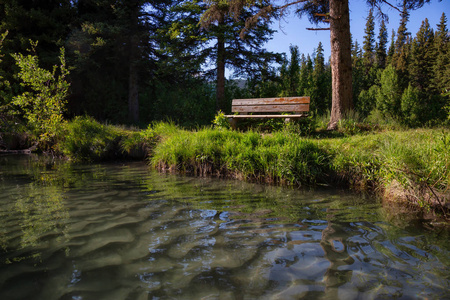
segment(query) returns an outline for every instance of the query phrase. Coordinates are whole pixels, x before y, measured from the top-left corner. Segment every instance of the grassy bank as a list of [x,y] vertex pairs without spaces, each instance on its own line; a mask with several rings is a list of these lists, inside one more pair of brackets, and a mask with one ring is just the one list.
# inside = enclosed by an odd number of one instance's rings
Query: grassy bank
[[225,129],[204,128],[195,130],[186,130],[169,123],[157,123],[144,130],[140,130],[101,124],[90,118],[76,118],[62,128],[54,149],[73,160],[80,161],[96,161],[109,159],[126,158],[148,159],[150,165],[160,170],[187,173],[202,176],[211,176],[228,177],[265,183],[293,185],[298,187],[323,185],[348,187],[353,190],[373,192],[388,200],[410,204],[415,207],[420,207],[425,211],[438,211],[444,215],[448,214],[450,187],[450,129],[440,129],[392,130],[361,132],[345,134],[308,133],[307,137],[300,135],[298,127],[287,126],[277,131],[266,133],[251,130],[242,132]]
[[424,129],[400,131],[387,131],[332,138],[301,137],[295,131],[283,130],[269,134],[250,131],[244,133],[240,132],[207,128],[195,131],[172,128],[168,134],[163,134],[161,140],[155,146],[150,163],[158,169],[189,173],[197,175],[213,175],[231,177],[261,182],[278,183],[300,186],[328,185],[333,186],[346,186],[356,190],[373,192],[388,200],[401,201],[427,210],[436,209],[446,214],[445,208],[448,204],[450,181],[450,131],[439,129]]

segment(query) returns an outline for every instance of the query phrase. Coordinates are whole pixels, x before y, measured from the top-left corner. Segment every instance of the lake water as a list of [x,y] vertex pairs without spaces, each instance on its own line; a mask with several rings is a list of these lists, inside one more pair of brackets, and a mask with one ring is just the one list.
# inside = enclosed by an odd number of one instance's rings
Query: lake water
[[430,230],[422,223],[404,214],[394,214],[374,199],[334,190],[306,191],[225,180],[195,178],[155,173],[143,163],[121,163],[80,165],[34,156],[0,156],[0,299],[275,299],[450,299],[450,247],[448,230]]

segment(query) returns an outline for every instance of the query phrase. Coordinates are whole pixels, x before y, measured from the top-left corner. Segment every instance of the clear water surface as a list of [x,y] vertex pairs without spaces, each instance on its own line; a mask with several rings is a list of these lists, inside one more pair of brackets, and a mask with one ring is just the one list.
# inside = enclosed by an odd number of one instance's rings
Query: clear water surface
[[332,190],[306,191],[225,180],[196,178],[161,174],[152,171],[143,163],[126,163],[79,165],[33,156],[0,156],[0,299],[294,299],[450,299],[449,234],[446,230],[430,230],[405,214],[394,214],[373,199]]

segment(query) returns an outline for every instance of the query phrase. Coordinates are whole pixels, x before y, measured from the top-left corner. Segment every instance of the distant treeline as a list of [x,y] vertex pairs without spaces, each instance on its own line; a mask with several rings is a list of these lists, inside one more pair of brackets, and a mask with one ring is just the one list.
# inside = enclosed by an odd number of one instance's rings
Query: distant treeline
[[[0,53],[0,112],[2,131],[7,125],[27,117],[26,105],[18,106],[21,102],[17,97],[33,89],[22,72],[27,64],[25,57],[12,54],[34,55],[43,69],[52,70],[56,64],[62,67],[53,71],[53,78],[62,72],[70,87],[59,95],[67,95],[66,118],[82,115],[94,116],[97,120],[115,123],[131,123],[144,126],[152,121],[170,119],[182,125],[192,126],[210,124],[219,108],[229,110],[231,99],[238,97],[311,96],[311,113],[317,116],[327,114],[331,107],[331,68],[324,56],[321,42],[313,55],[302,54],[297,46],[291,47],[289,56],[268,52],[262,47],[273,33],[268,20],[263,20],[242,39],[238,37],[246,19],[255,12],[250,9],[238,19],[228,18],[204,28],[199,25],[202,15],[208,6],[203,2],[174,0],[140,1],[89,0],[69,1],[21,1],[5,0],[0,3],[0,32],[3,36]],[[354,40],[352,52],[355,115],[363,119],[390,121],[407,126],[439,125],[448,122],[450,107],[450,40],[445,13],[434,30],[425,18],[419,31],[413,36],[407,31],[408,13],[405,8],[397,32],[392,32],[389,42],[385,24],[381,19],[378,35],[375,31],[375,22],[372,11],[368,15],[362,47]],[[246,82],[244,87],[229,79],[223,91],[217,88],[223,64]],[[65,49],[64,66],[61,66],[61,47]],[[47,80],[40,83],[45,87]]]

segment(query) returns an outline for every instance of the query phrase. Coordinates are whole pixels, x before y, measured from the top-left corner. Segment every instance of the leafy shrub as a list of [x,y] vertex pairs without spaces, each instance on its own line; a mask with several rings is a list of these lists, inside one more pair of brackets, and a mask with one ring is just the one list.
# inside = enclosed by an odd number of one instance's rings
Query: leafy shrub
[[230,124],[227,117],[226,118],[224,112],[220,111],[216,114],[216,115],[213,121],[214,128],[221,129],[228,129],[230,128]]
[[[18,76],[22,81],[22,85],[25,90],[21,95],[14,97],[12,103],[18,106],[21,114],[23,114],[28,126],[37,137],[40,142],[50,142],[55,136],[58,128],[63,121],[63,115],[66,109],[67,96],[69,85],[66,79],[69,72],[66,66],[64,48],[60,49],[60,66],[54,66],[52,72],[39,67],[39,61],[36,55],[31,55],[14,54],[13,56],[20,69]],[[32,51],[34,52],[38,42],[32,43]]]

